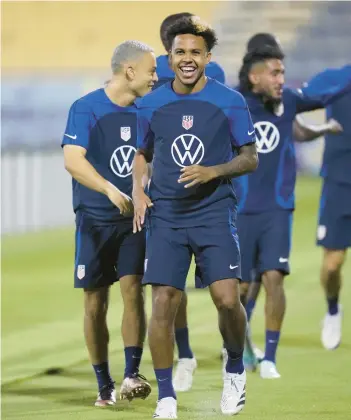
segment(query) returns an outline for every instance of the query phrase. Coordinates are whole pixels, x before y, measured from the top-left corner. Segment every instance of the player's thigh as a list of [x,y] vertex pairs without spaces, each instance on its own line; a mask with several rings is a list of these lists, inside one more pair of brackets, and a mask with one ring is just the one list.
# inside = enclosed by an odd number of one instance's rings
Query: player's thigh
[[325,181],[322,188],[320,203],[319,216],[317,232],[317,245],[322,246],[327,249],[334,250],[344,250],[351,247],[351,185],[345,184],[340,184],[329,181]]
[[240,252],[238,236],[235,228],[228,224],[218,224],[204,227],[196,227],[187,229],[189,236],[190,244],[195,255],[196,264],[199,268],[201,275],[201,280],[205,287],[216,281],[224,279],[241,279],[241,269]]
[[289,211],[280,210],[282,211],[269,212],[262,214],[261,221],[261,231],[259,239],[257,274],[261,274],[270,271],[278,271],[287,276],[290,272],[290,268],[289,261],[291,246],[292,233],[293,213]]
[[250,282],[254,280],[255,276],[256,263],[257,253],[257,244],[259,232],[259,226],[260,225],[256,226],[257,222],[257,216],[253,215],[239,214],[236,223],[239,240],[240,247],[241,261],[241,273],[243,282]]
[[113,225],[101,226],[94,221],[83,214],[77,214],[76,226],[75,247],[76,245],[75,258],[74,287],[78,288],[93,289],[109,286],[116,281],[115,268],[115,245],[116,227]]
[[146,247],[145,272],[143,280],[143,284],[161,285],[168,286],[184,291],[187,276],[190,266],[192,253],[188,241],[187,233],[185,229],[178,229],[158,227],[153,226],[147,229],[146,236]]

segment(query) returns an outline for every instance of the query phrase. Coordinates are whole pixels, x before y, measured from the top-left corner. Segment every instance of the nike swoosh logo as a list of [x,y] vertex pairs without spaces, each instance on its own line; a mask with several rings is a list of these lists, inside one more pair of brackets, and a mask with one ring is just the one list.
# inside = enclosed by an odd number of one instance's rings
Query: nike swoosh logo
[[248,132],[248,135],[251,135],[255,133],[255,128],[252,132]]
[[167,378],[161,378],[163,379],[158,379],[158,382],[162,382],[167,380]]
[[66,136],[74,140],[77,139],[77,135],[73,136],[68,134],[63,134]]
[[238,267],[238,265],[233,266],[231,265],[228,267],[233,270],[234,269]]
[[279,260],[280,263],[285,263],[289,261],[287,260],[289,259],[280,257]]

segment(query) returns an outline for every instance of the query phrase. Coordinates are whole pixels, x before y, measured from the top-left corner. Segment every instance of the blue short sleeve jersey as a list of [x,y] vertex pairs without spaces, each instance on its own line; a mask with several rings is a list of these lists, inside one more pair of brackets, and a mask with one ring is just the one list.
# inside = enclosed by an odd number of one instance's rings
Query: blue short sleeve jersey
[[[154,89],[174,79],[174,74],[173,70],[169,66],[168,59],[168,55],[161,55],[157,57],[157,68],[158,82],[155,84]],[[224,84],[225,82],[225,74],[223,69],[218,63],[214,62],[210,62],[206,67],[205,72],[207,76],[220,82]]]
[[343,132],[336,135],[329,134],[325,136],[325,146],[321,171],[321,176],[326,179],[339,183],[351,184],[351,110],[351,84],[350,80],[351,68],[351,64],[338,69],[327,69],[320,73],[314,78],[313,83],[308,83],[303,89],[307,94],[312,94],[317,90],[325,89],[325,98],[327,99],[334,94],[340,94],[339,98],[328,105],[326,110],[328,119],[333,118],[339,122],[343,128]]
[[[255,172],[236,179],[236,187],[238,191],[239,201],[238,211],[241,213],[250,214],[279,210],[293,210],[295,205],[294,193],[296,177],[296,162],[292,131],[294,118],[299,113],[322,108],[326,106],[335,107],[338,101],[345,101],[351,86],[351,75],[348,70],[340,69],[339,77],[334,76],[322,80],[320,75],[315,76],[306,86],[298,90],[284,88],[281,104],[273,110],[272,107],[267,107],[263,102],[261,97],[251,92],[242,92],[247,102],[253,120],[257,138],[257,147],[260,163],[258,168]],[[338,139],[329,139],[334,143]]]
[[[132,163],[136,149],[137,129],[137,110],[135,106],[127,107],[121,107],[113,103],[107,96],[104,89],[99,89],[75,101],[70,109],[66,128],[61,146],[70,145],[80,146],[87,150],[86,158],[99,174],[114,185],[125,194],[131,197],[132,189]],[[72,183],[73,191],[73,206],[75,212],[82,211],[88,214],[94,219],[109,222],[127,219],[119,213],[119,209],[111,203],[107,196],[90,189],[73,179]]]
[[233,223],[236,215],[236,198],[232,181],[219,179],[191,188],[184,188],[184,184],[178,182],[182,168],[195,164],[206,166],[212,166],[227,163],[233,159],[235,150],[247,144],[256,142],[255,132],[246,103],[242,95],[210,78],[201,92],[188,95],[181,95],[174,92],[170,81],[143,98],[138,105],[138,148],[153,154],[153,173],[149,190],[150,197],[154,204],[150,212],[150,222],[158,226],[182,228],[207,225],[220,222]]

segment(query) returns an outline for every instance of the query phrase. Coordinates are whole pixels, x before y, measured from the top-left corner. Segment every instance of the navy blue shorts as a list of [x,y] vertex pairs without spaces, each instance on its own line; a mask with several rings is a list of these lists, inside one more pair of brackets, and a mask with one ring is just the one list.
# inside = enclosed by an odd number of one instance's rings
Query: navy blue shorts
[[327,249],[340,250],[344,250],[351,246],[351,185],[347,184],[337,183],[330,180],[325,180],[322,189],[320,201],[319,218],[317,232],[317,244]]
[[187,276],[193,254],[200,274],[201,283],[205,287],[219,280],[231,278],[241,279],[240,251],[236,229],[228,224],[216,224],[218,225],[188,228],[177,228],[151,227],[147,229],[145,271],[143,284],[157,284],[175,287],[180,290],[184,290]]
[[292,221],[293,215],[291,211],[277,211],[254,214],[239,214],[237,220],[237,225],[240,244],[242,265],[242,279],[246,282],[254,281],[255,279],[259,280],[262,274],[267,271],[274,270],[280,271],[285,275],[290,274],[289,259],[291,244]]
[[143,275],[144,268],[145,248],[145,233],[144,231],[133,234],[132,229],[132,223],[129,221],[117,222],[114,224],[104,225],[90,218],[86,214],[78,213],[76,219],[76,240],[74,284],[75,288],[97,288],[111,285],[123,276],[130,275]]

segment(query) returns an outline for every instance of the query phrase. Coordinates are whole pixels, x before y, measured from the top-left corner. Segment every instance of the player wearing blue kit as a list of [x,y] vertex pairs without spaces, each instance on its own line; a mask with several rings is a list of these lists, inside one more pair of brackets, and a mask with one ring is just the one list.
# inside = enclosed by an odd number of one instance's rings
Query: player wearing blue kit
[[[190,346],[188,325],[187,318],[187,305],[188,301],[186,291],[184,291],[177,313],[175,321],[175,340],[178,351],[178,360],[173,379],[173,383],[175,391],[187,391],[192,387],[193,375],[197,366],[197,361]],[[171,49],[167,35],[168,28],[174,24],[178,19],[194,16],[193,14],[186,12],[170,15],[165,18],[160,27],[160,38],[167,54],[157,57],[157,71],[159,80],[155,85],[156,88],[174,79],[174,73],[169,64],[169,60],[168,53]],[[218,63],[211,61],[206,67],[205,74],[210,77],[222,83],[225,83],[225,76],[224,71]],[[200,280],[196,278],[196,284]]]
[[137,41],[128,41],[115,48],[111,65],[113,74],[105,89],[101,88],[79,99],[71,106],[66,129],[62,142],[65,166],[72,177],[74,211],[76,215],[76,243],[74,277],[74,286],[84,290],[84,330],[86,343],[97,379],[99,391],[95,406],[115,405],[116,399],[114,382],[109,372],[108,355],[109,334],[106,320],[110,286],[119,279],[124,305],[122,328],[126,362],[124,378],[120,391],[120,398],[147,398],[152,388],[139,373],[139,368],[146,331],[144,304],[141,281],[143,273],[145,250],[144,232],[133,235],[132,222],[133,218],[132,189],[132,161],[136,150],[137,130],[137,110],[133,100],[148,93],[157,79],[155,54],[151,48]]
[[[244,408],[246,376],[242,359],[246,325],[246,318],[244,309],[240,302],[239,283],[240,275],[240,254],[235,225],[236,211],[236,199],[231,178],[256,170],[257,160],[254,130],[246,103],[240,94],[205,76],[205,66],[210,61],[212,48],[216,43],[216,35],[208,25],[195,17],[180,19],[168,30],[167,37],[171,45],[170,62],[175,75],[175,80],[164,85],[145,97],[140,103],[138,149],[133,164],[133,197],[135,206],[134,229],[141,230],[148,209],[147,226],[147,244],[144,283],[152,285],[152,296],[153,306],[149,329],[149,340],[159,391],[159,397],[154,418],[177,418],[177,403],[172,381],[174,320],[183,292],[192,254],[200,271],[203,284],[209,286],[212,298],[218,310],[220,330],[229,355],[220,408],[224,414],[236,414]],[[142,176],[148,163],[153,157],[153,171],[148,197],[142,188]],[[235,148],[237,156],[232,155]]]
[[[320,137],[326,134],[337,134],[342,132],[342,128],[338,121],[332,118],[328,119],[327,123],[318,125],[307,124],[300,115],[297,115],[293,123],[293,138],[299,142],[311,141]],[[245,306],[247,314],[248,322],[250,322],[251,318],[260,289],[261,285],[261,276],[253,276],[251,283],[244,281],[241,285],[242,302]],[[262,48],[266,45],[279,49],[283,52],[282,47],[277,37],[269,33],[257,33],[250,38],[247,44],[247,52]],[[251,342],[250,335],[250,329],[249,327],[244,352],[244,363],[246,370],[255,370],[259,359],[260,361],[264,356],[260,349],[254,347]],[[223,351],[223,361],[225,364],[226,358],[225,351]]]
[[294,209],[294,193],[296,174],[295,152],[293,142],[293,122],[297,114],[323,107],[337,98],[349,88],[350,77],[345,70],[340,69],[340,80],[324,88],[320,87],[318,78],[312,80],[309,91],[284,88],[284,73],[283,54],[280,49],[267,46],[249,52],[245,55],[240,73],[240,90],[246,99],[254,122],[257,138],[257,148],[260,155],[260,167],[255,173],[238,179],[240,200],[238,209],[239,215],[237,225],[241,240],[242,262],[242,276],[244,281],[250,281],[253,269],[261,278],[266,291],[265,313],[266,317],[266,340],[265,355],[260,367],[262,378],[279,378],[280,376],[276,368],[276,353],[285,312],[284,276],[290,273],[289,258],[291,242],[292,213]]
[[[321,175],[323,179],[323,187],[320,202],[320,206],[317,235],[317,244],[324,249],[321,273],[321,283],[324,290],[328,306],[328,311],[324,319],[321,337],[324,348],[332,350],[338,347],[341,341],[342,323],[342,310],[339,304],[339,297],[341,286],[341,270],[346,257],[347,248],[351,247],[351,121],[350,117],[351,101],[351,92],[327,107],[327,117],[336,119],[341,122],[344,131],[334,138],[326,135]],[[327,70],[320,74],[322,82],[327,84],[333,70]],[[305,89],[309,89],[308,85]]]
[[[174,79],[174,73],[172,69],[169,64],[169,58],[168,53],[171,49],[171,45],[169,45],[169,41],[167,38],[168,28],[173,25],[176,21],[180,19],[194,16],[192,13],[186,12],[179,13],[170,15],[164,19],[161,25],[160,30],[160,37],[163,45],[167,54],[161,55],[157,57],[157,67],[158,81],[155,85],[155,89],[156,88]],[[210,77],[222,83],[225,83],[225,74],[223,69],[218,63],[211,61],[206,67],[205,74]]]

